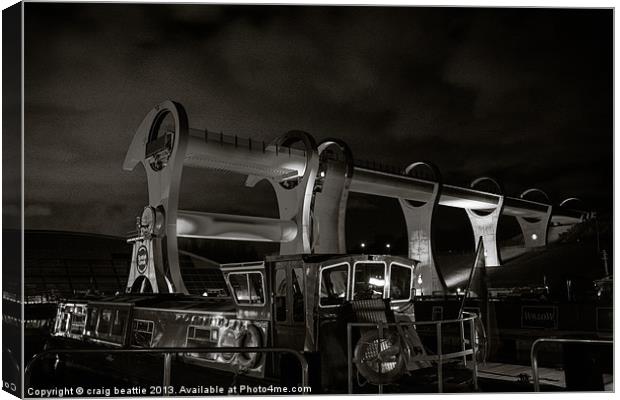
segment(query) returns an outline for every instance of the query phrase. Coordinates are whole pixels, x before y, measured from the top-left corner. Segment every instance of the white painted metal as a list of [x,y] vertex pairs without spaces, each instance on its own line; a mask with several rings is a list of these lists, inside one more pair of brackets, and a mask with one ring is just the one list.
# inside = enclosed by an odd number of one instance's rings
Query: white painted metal
[[[232,137],[228,136],[220,143],[218,134],[212,133],[206,142],[203,137],[197,137],[202,132],[192,128],[188,149],[184,164],[193,167],[216,169],[269,178],[286,179],[303,175],[306,159],[303,150],[283,148],[276,152],[275,146],[267,146],[264,153],[260,143],[256,142],[253,149],[248,149],[247,144],[235,146]],[[434,182],[414,178],[406,176],[359,167],[355,167],[349,189],[352,192],[424,202],[428,202],[433,195]],[[501,196],[468,188],[451,185],[443,185],[438,204],[444,206],[475,210],[492,210],[497,207]],[[523,199],[506,197],[504,202],[503,215],[533,218],[545,218],[548,205]],[[563,223],[574,223],[582,220],[579,214],[558,208],[552,217],[552,222]]]
[[177,236],[182,237],[250,241],[273,242],[289,242],[294,240],[298,232],[296,223],[291,221],[268,218],[232,215],[179,210],[177,216]]

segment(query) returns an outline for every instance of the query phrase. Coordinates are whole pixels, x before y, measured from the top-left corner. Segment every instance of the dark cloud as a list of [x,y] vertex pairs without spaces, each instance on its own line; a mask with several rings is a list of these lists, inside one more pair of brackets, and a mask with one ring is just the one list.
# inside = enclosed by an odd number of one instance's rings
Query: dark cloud
[[[496,175],[513,195],[533,185],[548,190],[555,201],[570,196],[581,196],[596,209],[610,209],[612,196],[612,10],[481,9],[346,7],[66,4],[27,3],[26,8],[26,201],[38,210],[52,210],[51,214],[36,212],[26,218],[26,227],[91,231],[119,235],[132,228],[134,215],[147,202],[144,171],[124,172],[120,167],[136,126],[153,105],[171,97],[186,106],[191,125],[267,141],[290,129],[304,129],[319,138],[338,136],[349,142],[356,157],[402,167],[419,159],[430,160],[439,166],[447,183],[466,184],[479,175]],[[266,185],[254,191],[242,187],[241,180],[209,173],[201,177],[187,175],[182,199],[188,207],[271,216],[275,211],[274,195]],[[350,205],[359,210],[371,209],[358,198]]]

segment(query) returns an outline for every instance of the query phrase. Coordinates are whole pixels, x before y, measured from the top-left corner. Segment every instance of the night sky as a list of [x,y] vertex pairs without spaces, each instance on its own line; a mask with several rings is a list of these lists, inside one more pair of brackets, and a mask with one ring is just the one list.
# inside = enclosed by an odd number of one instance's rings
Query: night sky
[[[267,141],[294,128],[310,132],[315,138],[340,137],[349,143],[356,159],[374,160],[403,168],[412,161],[429,160],[438,166],[446,183],[466,185],[481,175],[493,176],[504,184],[507,194],[515,196],[534,185],[547,191],[554,202],[577,195],[592,209],[610,212],[612,205],[613,142],[612,97],[612,10],[335,7],[78,4],[70,5],[26,3],[25,104],[26,228],[63,230],[122,235],[133,228],[135,218],[148,200],[144,170],[125,172],[120,168],[136,128],[154,105],[169,98],[185,105],[191,126]],[[242,176],[185,169],[181,201],[181,208],[277,217],[275,197],[265,182],[255,189],[242,188]],[[403,232],[396,201],[351,195],[348,229],[362,239],[367,232]]]

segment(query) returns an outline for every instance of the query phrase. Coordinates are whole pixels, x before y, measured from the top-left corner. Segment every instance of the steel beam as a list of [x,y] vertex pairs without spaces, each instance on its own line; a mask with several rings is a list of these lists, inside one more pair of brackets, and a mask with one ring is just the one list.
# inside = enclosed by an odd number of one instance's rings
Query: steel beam
[[201,212],[179,210],[177,216],[177,236],[182,237],[208,239],[272,242],[292,242],[298,234],[297,226],[294,221],[268,218]]
[[[195,129],[191,129],[184,161],[184,165],[189,167],[222,170],[265,178],[276,178],[282,180],[303,176],[306,164],[306,158],[303,150],[292,148],[279,148],[273,145],[266,146],[261,142],[256,142],[252,148],[247,140],[245,144],[240,144],[238,139],[212,133],[209,140],[209,135]],[[203,133],[202,137],[196,136]]]
[[[246,138],[243,143],[231,136],[190,129],[190,133],[184,165],[197,168],[205,168],[230,171],[257,177],[284,180],[303,176],[305,170],[307,158],[304,150],[287,147],[265,146],[260,142],[254,142],[253,147]],[[434,183],[426,180],[355,166],[349,188],[351,192],[396,198],[402,198],[426,203],[433,197]],[[438,204],[444,206],[475,210],[495,210],[500,200],[500,195],[452,185],[443,185]],[[518,217],[535,218],[547,218],[548,204],[518,198],[504,197],[502,214]],[[558,207],[550,221],[561,224],[581,222],[583,216],[582,212]]]
[[[145,118],[137,130],[127,153],[123,166],[124,170],[133,170],[139,162],[144,166],[148,183],[149,205],[137,224],[139,235],[134,241],[134,257],[140,259],[131,264],[135,273],[128,283],[128,287],[145,276],[154,276],[158,292],[187,292],[181,274],[178,257],[178,237],[280,242],[280,254],[341,253],[345,251],[345,219],[348,192],[354,192],[395,198],[403,202],[409,231],[410,255],[417,245],[430,247],[432,211],[437,205],[466,209],[477,237],[483,237],[486,249],[492,253],[487,258],[487,265],[499,264],[499,255],[493,245],[499,214],[515,216],[522,222],[541,220],[549,222],[548,239],[584,219],[586,213],[569,210],[562,204],[555,209],[549,221],[551,205],[450,185],[442,185],[440,191],[436,182],[354,166],[351,152],[343,141],[332,140],[321,144],[320,150],[312,136],[302,131],[291,131],[277,138],[270,144],[202,130],[190,129],[183,106],[166,100],[154,108]],[[279,219],[262,218],[178,210],[180,184],[183,167],[201,168],[228,171],[247,175],[246,186],[251,187],[264,178],[272,185],[278,202]],[[344,156],[345,163],[329,159],[331,152],[322,155],[324,149],[335,145]],[[432,205],[422,211],[407,208],[417,202]],[[426,220],[415,222],[421,215]],[[425,236],[415,236],[423,230]],[[433,265],[431,253],[428,265]]]

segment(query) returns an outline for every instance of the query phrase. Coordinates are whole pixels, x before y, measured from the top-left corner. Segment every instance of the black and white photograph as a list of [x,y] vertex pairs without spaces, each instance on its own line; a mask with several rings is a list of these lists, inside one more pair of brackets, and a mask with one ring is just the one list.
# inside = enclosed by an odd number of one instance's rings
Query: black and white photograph
[[55,398],[446,394],[510,393],[527,396],[542,392],[614,392],[614,7],[437,6],[408,4],[299,4],[64,2],[24,2],[6,5],[2,13],[2,390],[20,398]]

